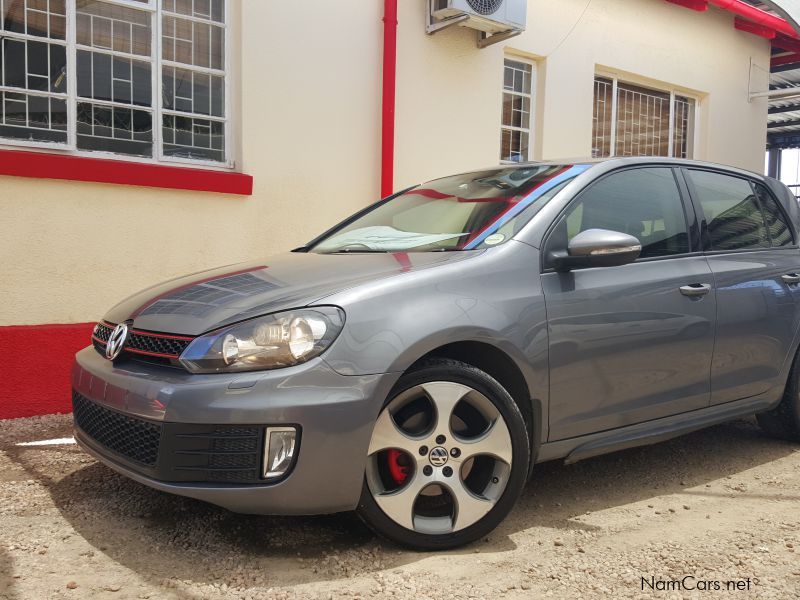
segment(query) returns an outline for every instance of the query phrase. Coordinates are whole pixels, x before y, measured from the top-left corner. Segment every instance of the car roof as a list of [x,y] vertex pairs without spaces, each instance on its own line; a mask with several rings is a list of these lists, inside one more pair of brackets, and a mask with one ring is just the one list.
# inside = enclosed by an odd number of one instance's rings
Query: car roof
[[765,179],[764,174],[724,164],[690,159],[642,156],[638,157],[587,158],[570,158],[554,160],[522,162],[518,164],[520,168],[541,165],[563,165],[567,164],[574,165],[604,166],[604,170],[611,170],[620,167],[638,165],[665,165],[709,168],[723,170],[751,177],[755,176],[760,179]]
[[627,166],[644,165],[661,165],[695,167],[725,171],[747,177],[755,178],[763,181],[770,179],[761,173],[723,164],[697,160],[661,157],[649,157],[645,157],[579,158],[566,158],[549,160],[503,163],[482,168],[472,169],[450,174],[451,176],[464,175],[500,169],[509,170],[518,170],[539,166],[571,166],[586,165],[592,167],[592,173],[596,176],[606,172]]

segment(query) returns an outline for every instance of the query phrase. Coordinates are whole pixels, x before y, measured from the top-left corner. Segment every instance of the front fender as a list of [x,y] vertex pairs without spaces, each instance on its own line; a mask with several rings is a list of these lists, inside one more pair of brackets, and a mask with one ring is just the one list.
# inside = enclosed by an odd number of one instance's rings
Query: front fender
[[324,302],[342,306],[347,314],[345,329],[323,357],[338,374],[361,375],[393,372],[402,373],[423,356],[443,346],[458,342],[480,342],[494,346],[510,357],[523,374],[533,398],[545,401],[547,396],[547,328],[545,308],[538,271],[538,250],[523,244],[508,244],[506,248],[498,248],[477,259],[398,277],[326,298]]

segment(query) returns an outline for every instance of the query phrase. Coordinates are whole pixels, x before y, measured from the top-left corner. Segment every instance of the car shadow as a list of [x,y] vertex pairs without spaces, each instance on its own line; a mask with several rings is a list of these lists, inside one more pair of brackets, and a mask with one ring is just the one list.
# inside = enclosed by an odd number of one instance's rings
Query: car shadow
[[[385,570],[421,560],[426,554],[402,550],[378,539],[351,513],[312,517],[271,517],[240,515],[195,500],[169,495],[128,480],[85,455],[76,447],[71,448],[79,467],[62,478],[47,475],[47,460],[36,456],[47,449],[14,447],[7,450],[12,458],[48,487],[54,504],[78,534],[98,550],[157,586],[166,579],[237,585],[237,571],[248,570],[248,583],[271,587],[332,580]],[[510,516],[480,546],[480,551],[502,552],[514,549],[513,534],[532,528],[593,530],[592,524],[581,521],[583,515],[681,491],[702,496],[705,484],[730,477],[735,481],[738,474],[794,453],[794,445],[768,438],[750,421],[735,421],[652,446],[627,450],[569,465],[553,462],[536,466],[533,479]],[[467,547],[450,554],[470,553],[477,549]]]
[[[796,445],[772,438],[764,434],[752,418],[730,422],[702,430],[661,443],[620,451],[568,465],[555,461],[536,466],[533,479],[527,486],[514,511],[498,529],[496,535],[507,536],[517,531],[534,527],[592,530],[597,528],[581,519],[584,515],[661,496],[683,494],[682,503],[695,501],[704,497],[726,497],[753,496],[733,489],[738,474],[789,455],[796,451]],[[800,496],[774,495],[771,499],[800,501]],[[721,491],[717,485],[714,490],[707,489],[713,481],[728,480]]]
[[15,600],[17,596],[15,589],[16,582],[13,576],[13,562],[10,556],[4,548],[0,547],[0,599],[5,600]]

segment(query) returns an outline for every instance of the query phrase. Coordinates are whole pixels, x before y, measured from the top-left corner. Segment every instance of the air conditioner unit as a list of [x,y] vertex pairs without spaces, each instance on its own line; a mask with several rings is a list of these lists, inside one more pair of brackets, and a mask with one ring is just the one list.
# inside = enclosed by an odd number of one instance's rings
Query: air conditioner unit
[[491,35],[509,33],[513,32],[517,34],[526,28],[527,0],[429,0],[430,16],[428,31],[430,33],[453,24],[474,29]]

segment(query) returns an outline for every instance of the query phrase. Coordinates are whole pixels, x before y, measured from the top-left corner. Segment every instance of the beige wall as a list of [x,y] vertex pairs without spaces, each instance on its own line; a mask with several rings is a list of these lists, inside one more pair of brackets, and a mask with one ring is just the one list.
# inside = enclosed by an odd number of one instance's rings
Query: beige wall
[[419,23],[423,22],[425,2],[401,2],[397,161],[398,187],[451,171],[496,164],[499,156],[502,71],[503,57],[507,54],[535,60],[539,74],[533,159],[585,158],[591,151],[593,76],[599,70],[616,72],[621,78],[644,84],[675,87],[700,98],[697,142],[694,157],[756,170],[763,169],[766,132],[766,100],[747,103],[751,59],[766,73],[769,69],[769,42],[733,28],[733,15],[714,8],[703,14],[659,0],[595,0],[587,5],[586,0],[529,0],[528,30],[522,35],[482,50],[476,50],[474,34],[457,26],[428,37]]
[[[292,248],[377,197],[379,187],[382,2],[358,0],[307,3],[250,1],[237,3],[230,33],[242,42],[232,58],[236,65],[234,113],[238,122],[237,165],[256,179],[252,198],[93,184],[0,177],[0,325],[91,321],[99,318],[108,307],[128,294],[165,278]],[[751,58],[767,68],[770,48],[765,40],[734,30],[731,15],[715,10],[700,14],[657,0],[594,0],[582,18],[586,0],[530,0],[528,31],[524,35],[483,50],[476,49],[474,33],[457,27],[428,37],[424,32],[424,0],[400,0],[396,162],[396,188],[454,171],[496,164],[499,152],[503,53],[518,53],[538,60],[539,81],[536,158],[587,156],[591,147],[592,77],[598,65],[657,82],[678,85],[701,96],[697,157],[757,169],[762,167],[767,106],[746,101]]]
[[236,163],[255,178],[254,196],[246,197],[95,184],[0,177],[0,325],[95,321],[111,306],[133,292],[167,278],[294,248],[379,196],[380,51],[382,7],[378,1],[348,0],[315,3],[313,14],[292,2],[234,1],[233,35],[242,40],[240,56],[233,58],[240,66],[234,111],[242,122]]

